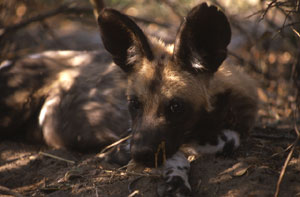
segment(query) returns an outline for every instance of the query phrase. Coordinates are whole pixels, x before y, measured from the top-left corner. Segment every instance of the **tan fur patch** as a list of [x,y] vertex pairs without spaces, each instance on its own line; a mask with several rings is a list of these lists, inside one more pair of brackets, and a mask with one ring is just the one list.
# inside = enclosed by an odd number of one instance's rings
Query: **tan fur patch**
[[[156,39],[151,39],[152,43],[152,49],[155,56],[154,61],[150,62],[144,58],[139,66],[135,68],[136,72],[132,73],[129,77],[128,91],[127,94],[130,95],[135,95],[139,98],[141,102],[146,103],[151,100],[156,103],[160,103],[162,99],[166,99],[170,100],[176,97],[181,98],[193,104],[195,108],[204,107],[209,111],[211,107],[209,100],[209,96],[206,87],[207,82],[203,79],[194,76],[178,67],[171,59],[173,47],[171,46],[166,47],[163,42]],[[154,91],[156,92],[151,92],[151,83],[155,83],[159,84],[159,88]],[[155,98],[159,100],[153,99]]]

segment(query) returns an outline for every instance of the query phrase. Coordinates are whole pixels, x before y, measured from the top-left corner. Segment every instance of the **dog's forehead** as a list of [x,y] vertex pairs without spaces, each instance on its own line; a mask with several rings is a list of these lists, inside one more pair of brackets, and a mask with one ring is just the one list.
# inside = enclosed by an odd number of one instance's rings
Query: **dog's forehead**
[[181,65],[176,65],[172,57],[173,53],[173,45],[164,45],[164,43],[158,40],[152,40],[152,48],[154,55],[154,59],[150,61],[144,58],[141,61],[136,67],[135,71],[128,77],[129,80],[127,94],[137,96],[146,103],[153,100],[157,103],[179,97],[196,105],[206,105],[207,99],[207,94],[205,86],[202,80],[198,77],[182,69]]
[[169,100],[173,98],[181,98],[187,101],[189,101],[197,105],[202,105],[206,102],[207,98],[207,94],[204,85],[201,85],[201,78],[200,80],[195,76],[183,70],[178,66],[173,64],[175,63],[170,59],[165,60],[167,61],[161,62],[149,62],[145,60],[138,71],[132,74],[129,79],[128,90],[128,95],[135,95],[145,102],[149,102],[155,98],[161,100],[155,102],[160,104],[160,101]]

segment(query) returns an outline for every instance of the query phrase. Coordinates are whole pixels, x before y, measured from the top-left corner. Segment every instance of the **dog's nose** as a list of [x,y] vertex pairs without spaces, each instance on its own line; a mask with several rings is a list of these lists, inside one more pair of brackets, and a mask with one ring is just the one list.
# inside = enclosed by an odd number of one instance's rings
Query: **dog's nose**
[[131,151],[132,157],[137,163],[140,163],[149,167],[153,167],[155,164],[155,156],[154,152],[151,148],[144,146],[140,146],[134,145],[131,147]]

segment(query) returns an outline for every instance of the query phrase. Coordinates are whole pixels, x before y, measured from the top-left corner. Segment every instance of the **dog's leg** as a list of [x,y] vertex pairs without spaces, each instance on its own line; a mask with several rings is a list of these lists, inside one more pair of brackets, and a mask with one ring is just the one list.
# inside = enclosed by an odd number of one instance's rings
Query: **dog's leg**
[[216,145],[212,145],[208,143],[204,145],[197,145],[196,150],[197,153],[206,153],[213,154],[215,153],[227,155],[231,154],[234,150],[238,148],[240,144],[240,138],[239,134],[235,131],[231,130],[224,130],[217,136],[218,142]]
[[[163,176],[166,182],[166,187],[163,196],[191,196],[191,187],[188,181],[188,175],[190,167],[190,163],[189,162],[181,151],[179,151],[166,161],[163,172]],[[237,132],[230,130],[223,130],[218,137],[218,143],[214,145],[208,143],[204,145],[200,145],[198,144],[191,147],[187,146],[188,147],[182,149],[183,151],[187,151],[188,155],[190,153],[197,154],[202,153],[206,153],[215,154],[213,153],[230,154],[234,150],[239,147],[240,143],[240,138]],[[192,148],[192,152],[189,152],[190,148]]]
[[163,175],[164,178],[166,183],[166,187],[163,196],[190,196],[191,194],[191,187],[188,181],[188,175],[190,167],[190,163],[189,162],[181,151],[176,152],[171,158],[167,159],[166,163],[164,164]]
[[222,130],[220,134],[216,136],[217,140],[217,144],[206,143],[203,145],[201,145],[195,142],[188,144],[184,144],[181,148],[181,150],[185,153],[189,155],[208,154],[215,154],[215,153],[223,155],[229,155],[234,152],[233,151],[239,147],[240,143],[240,137],[238,133],[238,132],[231,130]]

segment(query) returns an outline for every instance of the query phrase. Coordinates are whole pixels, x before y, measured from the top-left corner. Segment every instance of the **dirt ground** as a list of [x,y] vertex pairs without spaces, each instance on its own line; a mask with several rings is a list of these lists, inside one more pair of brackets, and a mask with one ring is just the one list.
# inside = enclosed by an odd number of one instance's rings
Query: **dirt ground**
[[[86,155],[62,150],[54,150],[44,147],[39,147],[27,144],[16,142],[6,141],[0,143],[0,196],[96,196],[104,197],[109,196],[157,196],[162,186],[162,178],[146,171],[138,172],[125,171],[127,169],[109,165],[105,163],[95,154]],[[289,128],[289,124],[281,124],[274,128],[268,128],[256,127],[250,137],[232,157],[219,157],[212,155],[205,155],[201,156],[191,164],[190,180],[193,192],[193,196],[234,196],[238,197],[243,196],[273,196],[275,191],[277,181],[286,157],[289,151],[285,150],[293,141],[295,137],[293,129]],[[300,196],[300,151],[299,146],[294,152],[293,156],[287,168],[280,190],[280,196]],[[65,159],[61,160],[48,156],[47,154]]]

